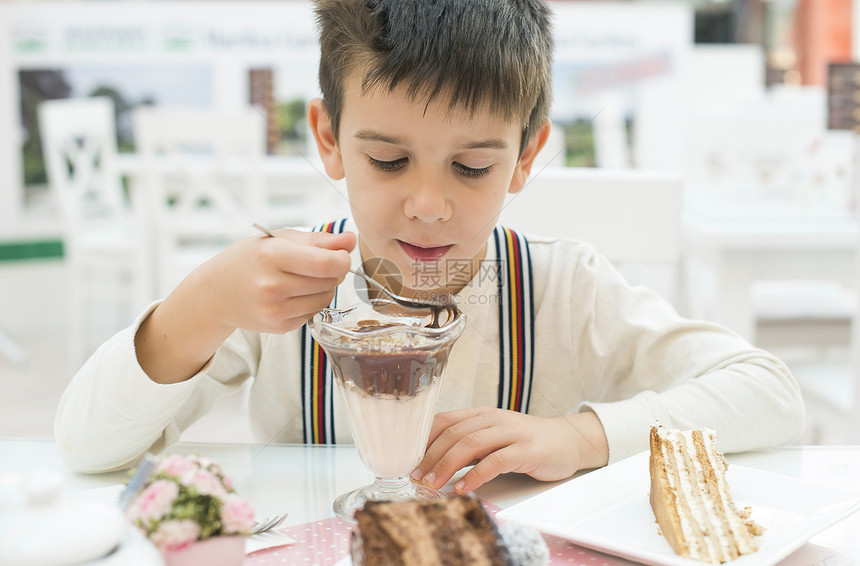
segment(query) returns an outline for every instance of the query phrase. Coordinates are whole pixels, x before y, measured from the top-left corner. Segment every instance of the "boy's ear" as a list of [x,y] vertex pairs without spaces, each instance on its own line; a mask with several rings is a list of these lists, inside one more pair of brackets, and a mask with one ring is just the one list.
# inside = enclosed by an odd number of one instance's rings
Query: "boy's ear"
[[532,168],[535,159],[537,155],[547,142],[551,130],[550,120],[546,120],[539,130],[532,136],[524,148],[516,166],[508,191],[512,194],[519,192],[524,187]]
[[319,153],[327,174],[333,179],[338,180],[345,176],[342,158],[334,133],[330,116],[323,100],[319,98],[314,98],[309,102],[307,118],[311,131],[315,139]]

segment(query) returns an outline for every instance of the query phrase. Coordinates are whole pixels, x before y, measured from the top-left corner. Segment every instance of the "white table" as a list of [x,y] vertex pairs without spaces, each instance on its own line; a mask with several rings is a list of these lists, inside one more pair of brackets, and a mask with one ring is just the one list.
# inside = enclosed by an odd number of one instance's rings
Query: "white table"
[[[237,491],[254,505],[260,517],[288,511],[287,525],[295,525],[334,516],[330,504],[338,494],[370,482],[371,476],[363,467],[353,446],[258,445],[238,444],[176,444],[170,451],[196,453],[216,459],[235,482]],[[844,447],[788,447],[728,456],[728,462],[796,477],[811,482],[860,493],[860,446]],[[51,468],[64,471],[68,491],[75,491],[115,485],[126,481],[126,471],[94,475],[72,474],[62,466],[55,443],[48,441],[0,439],[0,489],[7,489],[36,468]],[[860,512],[813,537],[810,542],[781,563],[787,566],[838,566],[860,563]],[[556,485],[561,482],[539,482],[525,476],[510,474],[495,479],[478,490],[480,497],[504,508]],[[624,560],[607,557],[607,563],[629,564]]]
[[848,217],[745,218],[709,217],[702,214],[686,214],[683,225],[684,255],[687,265],[687,304],[691,317],[709,319],[729,327],[755,343],[756,314],[752,300],[753,286],[757,281],[779,279],[833,280],[851,284],[855,277],[855,253],[860,241],[859,219]]

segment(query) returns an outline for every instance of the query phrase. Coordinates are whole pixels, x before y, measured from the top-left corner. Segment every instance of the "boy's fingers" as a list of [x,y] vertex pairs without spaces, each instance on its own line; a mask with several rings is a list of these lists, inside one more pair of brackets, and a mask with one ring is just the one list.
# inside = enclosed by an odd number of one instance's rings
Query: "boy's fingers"
[[335,233],[321,232],[318,231],[314,232],[284,228],[273,232],[280,238],[318,247],[323,249],[352,251],[357,241],[356,234],[352,232]]
[[518,471],[522,458],[521,450],[514,445],[509,445],[488,455],[479,462],[453,485],[456,493],[461,494],[473,491],[501,474]]
[[277,239],[289,241],[302,244],[310,245],[324,249],[352,251],[357,241],[357,237],[355,233],[351,232],[335,233],[321,232],[315,232],[285,228],[271,231]]
[[[424,482],[438,490],[443,485],[459,470],[471,464],[477,460],[482,460],[502,448],[512,443],[511,435],[502,427],[495,427],[487,428],[480,426],[475,430],[459,430],[459,439],[448,448],[444,433],[439,441],[430,448],[421,464],[432,468],[421,478]],[[473,424],[476,419],[471,419],[468,423]]]
[[457,423],[477,416],[486,409],[480,407],[460,409],[437,413],[434,417],[428,441],[428,446],[434,443],[439,436],[445,431]]
[[332,278],[343,279],[350,266],[350,259],[349,254],[346,250],[340,249],[331,250],[313,245],[308,245],[308,241],[300,242],[279,238],[270,238],[267,252],[276,268],[283,272],[318,278]]
[[329,305],[334,295],[333,290],[328,290],[318,293],[296,297],[290,300],[289,305],[289,318],[300,317],[308,318]]
[[[492,423],[481,417],[487,414],[487,407],[474,407],[449,411],[436,414],[431,429],[425,454],[410,476],[417,481],[420,481],[433,469],[437,466],[440,459],[458,442],[465,436],[492,425]],[[429,483],[434,483],[433,477],[429,479]]]
[[355,234],[351,232],[346,232],[338,234],[333,234],[321,232],[311,232],[311,244],[324,249],[352,251],[355,246],[357,239]]
[[316,294],[322,292],[329,292],[334,290],[340,282],[342,278],[323,278],[303,276],[291,273],[287,274],[280,273],[260,282],[259,290],[273,300],[279,300],[279,298],[290,298]]
[[441,427],[431,435],[424,457],[417,468],[425,473],[456,445],[477,432],[489,426],[475,415],[467,415],[462,419],[449,419],[450,415],[437,415],[438,419],[434,423],[434,428]]
[[274,331],[283,332],[285,327],[289,326],[295,318],[305,321],[330,303],[333,296],[333,291],[325,291],[319,293],[311,294],[293,298],[288,301],[273,304],[262,313],[263,317]]
[[286,319],[273,326],[270,328],[264,330],[265,332],[282,334],[294,330],[301,328],[307,322],[309,317],[305,315],[295,317]]

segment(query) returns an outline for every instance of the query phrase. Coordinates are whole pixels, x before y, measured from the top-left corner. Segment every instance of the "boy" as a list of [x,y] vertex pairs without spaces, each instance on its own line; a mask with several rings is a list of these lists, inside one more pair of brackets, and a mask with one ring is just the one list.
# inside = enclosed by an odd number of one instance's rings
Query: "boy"
[[[320,81],[324,99],[311,102],[307,116],[328,175],[347,179],[353,218],[339,234],[278,231],[278,238],[252,237],[235,244],[190,274],[162,303],[149,308],[135,325],[111,339],[87,362],[69,386],[58,412],[56,430],[63,457],[76,470],[95,471],[129,466],[146,450],[161,450],[210,407],[215,396],[254,376],[250,397],[251,424],[260,441],[351,441],[339,398],[322,408],[333,413],[322,423],[306,418],[303,394],[309,369],[302,367],[307,337],[299,330],[307,319],[337,296],[338,307],[358,300],[346,270],[376,257],[392,269],[375,275],[385,282],[393,275],[403,283],[399,294],[452,291],[469,321],[450,357],[427,452],[412,477],[438,489],[465,465],[476,464],[454,485],[457,492],[471,491],[502,472],[522,472],[542,480],[563,479],[582,469],[602,466],[647,448],[648,428],[656,419],[670,427],[706,426],[717,430],[723,451],[739,451],[787,442],[801,432],[803,407],[796,383],[783,363],[719,326],[681,319],[666,303],[647,290],[629,287],[603,258],[585,243],[528,237],[494,228],[506,195],[523,189],[536,155],[547,139],[552,45],[548,7],[539,0],[382,0],[378,1],[322,0],[316,3],[321,45]],[[482,270],[497,261],[527,275],[501,286]],[[531,355],[512,356],[512,335]],[[514,317],[498,305],[522,308]],[[508,292],[521,300],[504,303]]]

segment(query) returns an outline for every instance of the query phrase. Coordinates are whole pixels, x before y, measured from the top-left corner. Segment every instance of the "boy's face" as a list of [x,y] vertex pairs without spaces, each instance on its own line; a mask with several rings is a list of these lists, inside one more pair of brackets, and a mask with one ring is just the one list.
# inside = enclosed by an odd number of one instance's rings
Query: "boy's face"
[[338,142],[334,143],[321,101],[315,101],[319,108],[309,110],[309,120],[316,136],[327,171],[334,178],[346,177],[353,216],[360,234],[359,242],[363,260],[383,257],[396,267],[403,285],[412,290],[448,289],[456,292],[475,274],[484,255],[486,241],[496,223],[507,193],[520,191],[528,175],[533,158],[546,138],[548,126],[532,139],[520,158],[521,124],[502,121],[484,110],[471,116],[466,112],[449,112],[444,95],[428,105],[420,99],[412,102],[401,87],[389,92],[380,88],[361,94],[358,79],[354,76],[346,82]]

